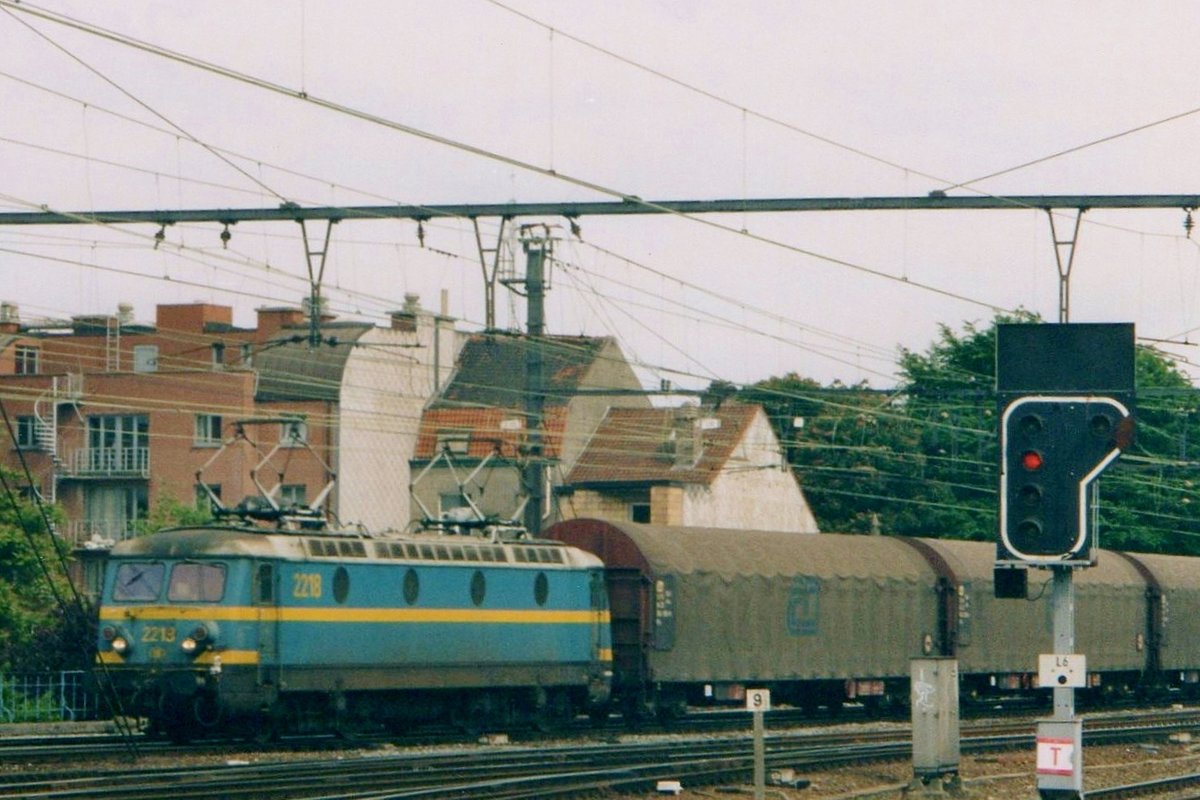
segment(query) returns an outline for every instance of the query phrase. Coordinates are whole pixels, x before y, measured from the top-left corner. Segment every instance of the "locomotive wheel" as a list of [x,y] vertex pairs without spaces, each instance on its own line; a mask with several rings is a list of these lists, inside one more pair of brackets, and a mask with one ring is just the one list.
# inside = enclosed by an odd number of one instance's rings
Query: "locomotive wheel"
[[478,736],[482,734],[493,716],[487,701],[479,696],[456,705],[450,713],[450,719],[451,723],[469,736]]
[[589,709],[588,714],[590,720],[593,726],[600,727],[607,725],[612,709],[610,704],[604,704],[603,706],[599,706]]
[[564,690],[550,690],[545,693],[544,701],[539,705],[535,713],[534,723],[537,730],[543,733],[551,733],[563,730],[569,725],[572,717],[572,709],[569,694]]

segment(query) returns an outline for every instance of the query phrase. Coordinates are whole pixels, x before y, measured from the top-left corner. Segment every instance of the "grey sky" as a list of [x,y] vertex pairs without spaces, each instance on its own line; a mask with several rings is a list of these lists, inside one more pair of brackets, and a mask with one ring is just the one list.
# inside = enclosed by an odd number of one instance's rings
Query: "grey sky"
[[[648,199],[927,194],[1200,107],[1193,57],[1200,16],[1193,4],[912,2],[486,2],[138,2],[103,4],[42,0],[40,7],[471,146]],[[715,376],[743,383],[786,372],[890,386],[897,345],[924,349],[940,324],[989,319],[992,307],[1032,309],[1053,320],[1057,301],[1053,250],[1045,214],[1031,211],[823,213],[716,218],[732,232],[675,217],[583,219],[581,243],[563,229],[548,311],[554,333],[614,334],[651,377],[696,385]],[[6,211],[44,205],[57,210],[275,206],[279,195],[303,204],[456,203],[607,198],[565,183],[242,84],[31,16],[0,4],[0,203]],[[240,224],[224,251],[215,225],[175,226],[156,252],[152,227],[0,229],[0,296],[20,304],[25,318],[102,312],[131,301],[139,319],[152,319],[154,303],[204,300],[235,305],[237,323],[252,324],[254,306],[299,301],[304,257],[295,224]],[[1142,336],[1168,338],[1200,326],[1197,245],[1183,234],[1183,210],[1087,213],[1071,285],[1075,321],[1135,321]],[[343,222],[335,228],[326,281],[335,310],[375,318],[414,290],[432,308],[448,289],[451,313],[476,326],[483,321],[481,278],[469,225],[427,223],[425,250],[409,222]],[[1195,114],[972,185],[993,194],[1198,192]],[[213,148],[231,151],[242,172],[182,136],[132,124],[109,110],[166,130],[170,121]],[[797,249],[885,272],[900,280],[876,278]],[[971,304],[904,284],[903,278],[977,300]],[[501,325],[524,311],[501,296]],[[744,227],[768,243],[738,236]]]

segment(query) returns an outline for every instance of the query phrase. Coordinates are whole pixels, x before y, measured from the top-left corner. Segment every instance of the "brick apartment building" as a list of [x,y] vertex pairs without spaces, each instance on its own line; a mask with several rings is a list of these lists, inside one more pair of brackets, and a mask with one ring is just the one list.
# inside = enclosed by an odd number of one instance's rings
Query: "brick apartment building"
[[132,309],[122,305],[117,314],[77,316],[69,320],[22,323],[14,305],[0,306],[0,397],[13,434],[0,450],[0,463],[19,473],[25,490],[61,505],[68,520],[62,533],[77,541],[96,535],[120,539],[160,501],[210,502],[211,494],[197,483],[197,474],[224,506],[260,494],[256,481],[282,506],[313,504],[342,522],[377,529],[402,526],[409,520],[409,466],[422,406],[450,376],[460,341],[451,319],[422,310],[413,295],[387,328],[323,316],[313,330],[302,308],[259,308],[255,328],[234,327],[231,307],[202,303],[157,306],[154,325],[134,322]]

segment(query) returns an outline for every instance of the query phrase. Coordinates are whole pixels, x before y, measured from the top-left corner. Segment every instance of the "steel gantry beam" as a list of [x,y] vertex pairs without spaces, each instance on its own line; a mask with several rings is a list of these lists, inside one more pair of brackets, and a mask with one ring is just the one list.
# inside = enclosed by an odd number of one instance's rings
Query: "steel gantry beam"
[[247,221],[280,221],[374,219],[409,219],[501,217],[511,219],[521,217],[558,216],[568,217],[667,214],[762,213],[832,211],[944,210],[1101,209],[1171,208],[1189,210],[1200,208],[1200,194],[949,196],[936,192],[926,196],[904,197],[831,197],[648,201],[631,195],[619,201],[578,202],[568,201],[486,204],[330,206],[301,207],[290,202],[274,208],[93,211],[62,212],[45,209],[40,211],[0,213],[0,225],[45,225],[149,223],[164,224],[207,222],[230,224]]

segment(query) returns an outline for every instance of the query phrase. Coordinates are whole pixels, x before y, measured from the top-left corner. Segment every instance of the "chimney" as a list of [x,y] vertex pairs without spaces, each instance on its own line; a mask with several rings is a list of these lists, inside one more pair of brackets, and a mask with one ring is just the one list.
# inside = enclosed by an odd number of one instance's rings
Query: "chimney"
[[0,302],[0,333],[7,334],[15,334],[19,332],[20,328],[19,308],[16,304],[8,302]]
[[[160,330],[167,330],[194,333],[204,332],[209,324],[214,324],[228,327],[232,325],[232,307],[205,303],[188,303],[184,304],[160,304],[156,306],[156,327]],[[133,321],[133,310],[131,305],[122,303],[119,307],[118,318],[123,326]]]
[[256,309],[257,317],[257,335],[260,340],[268,339],[281,330],[286,327],[302,326],[307,322],[303,309],[291,307],[264,307]]
[[697,434],[698,410],[695,406],[686,405],[673,409],[672,417],[672,427],[670,434],[674,447],[674,468],[691,468],[697,463],[700,457],[702,448],[700,438]]
[[418,293],[406,293],[404,306],[401,310],[390,312],[391,329],[406,332],[415,332],[417,328],[417,317],[421,310]]

